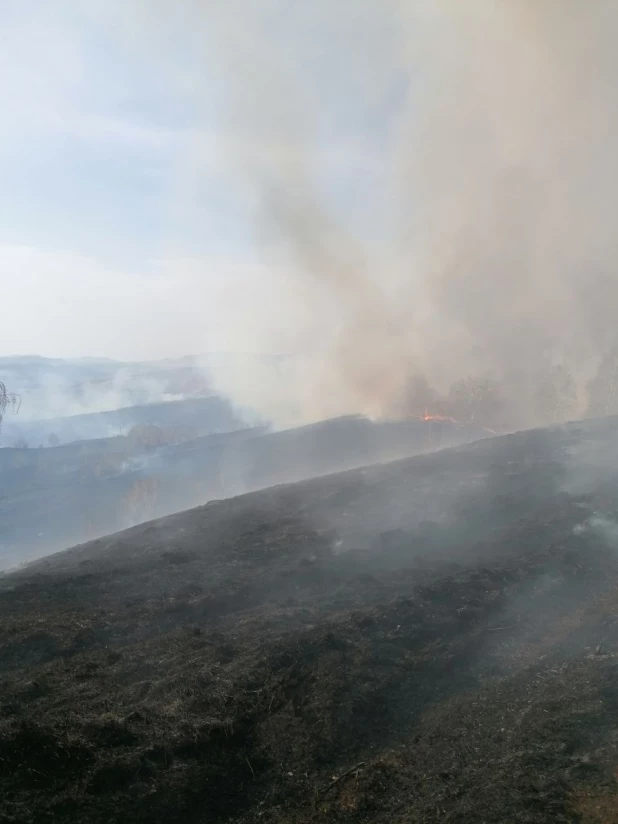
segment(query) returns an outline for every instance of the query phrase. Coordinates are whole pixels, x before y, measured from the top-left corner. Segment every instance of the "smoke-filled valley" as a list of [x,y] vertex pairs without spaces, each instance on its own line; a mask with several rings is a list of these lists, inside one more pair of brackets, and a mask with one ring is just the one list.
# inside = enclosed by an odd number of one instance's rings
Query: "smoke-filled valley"
[[[206,396],[126,407],[114,410],[49,419],[20,420],[21,411],[9,410],[1,433],[9,445],[0,450],[0,515],[3,526],[0,542],[0,568],[5,568],[108,533],[219,498],[229,497],[272,485],[299,480],[462,443],[491,434],[476,423],[464,426],[438,413],[408,420],[373,422],[356,415],[276,432],[270,424],[256,422],[250,410],[235,410],[228,401],[205,392]],[[23,394],[26,404],[31,393]]]

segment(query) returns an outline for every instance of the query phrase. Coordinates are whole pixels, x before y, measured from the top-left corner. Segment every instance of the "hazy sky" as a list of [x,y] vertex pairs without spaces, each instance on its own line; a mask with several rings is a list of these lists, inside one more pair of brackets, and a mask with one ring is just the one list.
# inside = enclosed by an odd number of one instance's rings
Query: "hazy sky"
[[[3,0],[0,36],[0,83],[3,103],[0,116],[0,263],[2,313],[0,354],[97,355],[125,358],[156,357],[239,347],[238,335],[226,336],[232,291],[236,293],[233,309],[240,317],[277,298],[276,278],[261,278],[261,256],[255,252],[250,198],[223,161],[226,143],[250,140],[252,151],[277,152],[273,133],[251,133],[248,124],[224,116],[227,75],[232,71],[228,53],[222,60],[215,49],[225,32],[222,8],[250,11],[252,4],[110,0]],[[310,77],[327,113],[320,135],[329,188],[350,220],[361,213],[380,168],[385,117],[397,89],[377,83],[374,97],[355,65],[346,67],[346,44],[364,37],[366,53],[381,53],[392,34],[371,3],[358,2],[354,18],[330,13],[328,31],[318,30],[319,15],[303,17],[303,9],[272,22],[272,42],[285,43],[294,50],[296,64]],[[265,348],[289,349],[299,345],[298,336],[282,324],[278,341],[270,335]],[[251,345],[260,348],[259,327],[253,320]]]

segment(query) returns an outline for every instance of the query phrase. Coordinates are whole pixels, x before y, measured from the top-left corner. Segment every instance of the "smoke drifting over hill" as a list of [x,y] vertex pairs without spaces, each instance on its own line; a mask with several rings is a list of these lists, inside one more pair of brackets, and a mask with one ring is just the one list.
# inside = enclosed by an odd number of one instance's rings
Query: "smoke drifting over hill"
[[[614,151],[618,121],[613,91],[618,8],[612,0],[503,0],[313,3],[310,8],[268,1],[229,0],[225,3],[180,3],[170,14],[180,29],[201,33],[200,65],[193,70],[196,103],[218,88],[223,129],[220,158],[251,221],[266,267],[261,273],[266,301],[241,310],[233,297],[221,302],[227,338],[238,348],[303,352],[265,383],[248,374],[219,370],[216,388],[286,424],[351,412],[382,416],[405,414],[412,387],[422,378],[443,395],[455,381],[470,375],[498,380],[509,414],[504,426],[535,424],[539,419],[536,399],[552,368],[561,366],[572,375],[577,391],[569,413],[585,411],[587,383],[601,358],[615,343],[618,171]],[[198,137],[185,176],[199,179],[205,142]],[[159,49],[171,17],[155,27],[150,3],[148,33]]]

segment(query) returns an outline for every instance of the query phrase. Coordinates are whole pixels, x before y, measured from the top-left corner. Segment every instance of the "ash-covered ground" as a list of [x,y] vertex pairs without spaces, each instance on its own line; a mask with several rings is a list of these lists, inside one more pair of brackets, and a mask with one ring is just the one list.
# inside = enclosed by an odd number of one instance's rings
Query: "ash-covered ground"
[[618,420],[608,419],[522,433],[211,503],[55,555],[0,579],[0,822],[216,822],[298,824],[309,822],[616,822],[618,812]]

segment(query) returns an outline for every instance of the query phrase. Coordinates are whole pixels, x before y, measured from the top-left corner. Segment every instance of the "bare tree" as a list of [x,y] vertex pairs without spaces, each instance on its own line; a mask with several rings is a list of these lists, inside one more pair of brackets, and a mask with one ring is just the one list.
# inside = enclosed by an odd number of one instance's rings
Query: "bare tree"
[[468,377],[454,384],[449,393],[449,407],[455,420],[468,426],[477,426],[492,430],[501,430],[504,426],[504,402],[499,385],[493,379]]
[[618,346],[615,346],[604,355],[600,362],[596,376],[588,383],[588,415],[592,417],[600,417],[618,414]]
[[565,421],[574,412],[577,398],[575,382],[570,372],[566,367],[560,365],[554,367],[545,374],[539,384],[536,395],[537,412],[541,422],[550,424]]
[[428,410],[435,412],[438,408],[438,397],[436,392],[430,385],[425,377],[421,375],[417,375],[410,379],[396,410],[398,417],[406,418],[411,417],[418,418],[422,418]]
[[1,426],[4,414],[8,408],[18,409],[19,405],[19,396],[14,393],[8,392],[4,383],[0,380],[0,426]]

